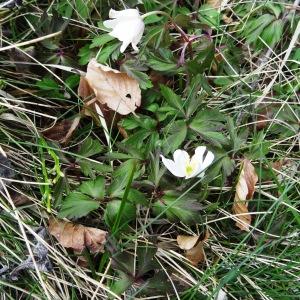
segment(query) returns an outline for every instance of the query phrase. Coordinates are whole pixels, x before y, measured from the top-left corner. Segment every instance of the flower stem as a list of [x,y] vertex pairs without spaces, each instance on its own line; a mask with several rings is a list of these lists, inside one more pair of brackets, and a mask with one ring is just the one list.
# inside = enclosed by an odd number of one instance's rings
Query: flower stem
[[169,18],[170,18],[170,15],[165,12],[161,11],[152,11],[150,12],[149,12],[141,16],[142,19],[144,19],[149,16],[158,14],[166,16]]

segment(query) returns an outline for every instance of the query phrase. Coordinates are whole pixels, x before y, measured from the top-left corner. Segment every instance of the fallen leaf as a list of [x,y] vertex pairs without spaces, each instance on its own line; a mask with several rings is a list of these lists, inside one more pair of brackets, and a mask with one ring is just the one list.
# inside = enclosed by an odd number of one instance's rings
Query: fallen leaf
[[191,264],[195,266],[204,261],[205,257],[204,248],[203,250],[204,243],[209,237],[209,233],[210,232],[206,231],[204,238],[200,240],[200,236],[189,236],[181,235],[177,236],[177,242],[180,249],[185,250],[185,256],[191,263]]
[[87,72],[85,77],[86,83],[83,81],[79,87],[78,95],[85,95],[89,93],[88,87],[86,85],[87,82],[89,86],[93,91],[97,101],[101,104],[106,104],[106,106],[122,115],[126,115],[135,111],[137,107],[139,107],[141,103],[141,91],[139,87],[138,81],[128,76],[127,74],[111,68],[107,66],[97,63],[95,59],[93,59],[88,63]]
[[72,120],[64,120],[57,123],[53,126],[47,129],[42,131],[43,136],[48,139],[54,141],[64,144],[65,143],[69,140],[74,132],[78,126],[80,121],[80,116],[78,116]]
[[277,179],[279,182],[283,182],[285,178],[292,178],[297,174],[298,168],[297,159],[293,160],[287,159],[283,159],[278,161],[277,161],[272,164],[273,169],[277,171]]
[[88,81],[84,78],[86,77],[81,76],[78,88],[78,94],[83,100],[87,101],[89,97],[90,99],[93,98],[94,98],[94,94],[93,90],[89,85]]
[[180,249],[185,250],[189,250],[193,248],[199,239],[199,236],[192,236],[178,235],[177,238],[177,242],[179,246]]
[[76,251],[81,253],[87,247],[92,253],[103,252],[106,239],[107,232],[100,229],[95,228],[91,227],[87,227],[79,224],[75,224],[71,222],[64,221],[55,219],[56,218],[50,218],[49,223],[49,233],[55,237],[62,246],[66,248],[70,248]]
[[24,194],[19,194],[19,193],[15,195],[12,199],[15,205],[16,206],[20,206],[25,204],[32,203],[32,201],[29,197]]
[[259,108],[257,115],[256,129],[258,130],[262,130],[263,129],[269,124],[272,119],[274,113],[271,106],[262,106],[262,104]]
[[226,24],[230,24],[234,21],[233,20],[231,16],[227,16],[225,13],[222,17],[222,19]]
[[223,0],[206,0],[206,4],[207,4],[216,9],[219,9],[221,7]]
[[191,249],[186,251],[185,255],[187,259],[191,262],[191,264],[195,266],[199,264],[199,263],[204,261],[205,257],[205,255],[203,247],[203,243],[201,240],[196,246]]
[[252,164],[248,159],[244,159],[242,163],[242,168],[236,188],[236,192],[234,200],[233,209],[233,214],[244,214],[236,217],[239,221],[236,222],[236,226],[242,230],[249,231],[249,226],[251,223],[251,216],[248,212],[248,202],[253,196],[255,189],[255,185],[258,181],[258,177]]

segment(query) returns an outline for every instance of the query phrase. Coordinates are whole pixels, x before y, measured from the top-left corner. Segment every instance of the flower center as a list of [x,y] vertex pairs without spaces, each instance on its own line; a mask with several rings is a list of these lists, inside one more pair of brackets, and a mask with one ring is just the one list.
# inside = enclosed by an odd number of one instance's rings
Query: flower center
[[189,176],[193,173],[194,169],[192,165],[190,164],[189,163],[186,167],[186,171],[185,169],[187,176]]

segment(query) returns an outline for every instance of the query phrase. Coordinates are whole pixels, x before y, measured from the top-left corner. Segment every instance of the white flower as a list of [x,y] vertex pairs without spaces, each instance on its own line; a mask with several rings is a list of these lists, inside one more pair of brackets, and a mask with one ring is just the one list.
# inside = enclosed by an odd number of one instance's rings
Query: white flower
[[139,13],[138,9],[127,9],[120,11],[116,11],[111,9],[109,13],[109,17],[113,20],[107,20],[102,23],[105,27],[113,29],[109,34],[114,37],[123,42],[120,51],[123,53],[130,43],[131,43],[134,50],[138,51],[137,45],[141,39],[143,34],[145,25],[142,18]]
[[200,146],[196,148],[195,153],[191,158],[187,152],[179,149],[174,152],[173,156],[174,160],[167,159],[161,154],[162,161],[166,168],[174,175],[178,177],[185,177],[185,179],[191,178],[196,176],[200,177],[204,177],[204,170],[213,162],[214,158],[214,154],[210,151],[208,151],[204,159],[204,154],[206,150],[206,146]]

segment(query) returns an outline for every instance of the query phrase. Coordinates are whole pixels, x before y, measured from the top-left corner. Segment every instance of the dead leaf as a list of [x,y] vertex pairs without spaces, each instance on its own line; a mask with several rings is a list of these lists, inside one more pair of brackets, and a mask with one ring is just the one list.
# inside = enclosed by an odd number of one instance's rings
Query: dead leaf
[[206,0],[206,4],[207,4],[216,9],[220,8],[222,4],[223,0]]
[[258,177],[255,171],[255,169],[251,163],[248,159],[244,159],[242,163],[242,168],[236,188],[236,192],[234,200],[233,209],[233,214],[243,214],[245,215],[236,216],[240,221],[236,221],[236,226],[242,230],[249,231],[249,226],[251,223],[251,216],[248,212],[248,202],[253,196],[255,189],[255,185],[258,181]]
[[94,95],[93,89],[90,87],[88,81],[84,78],[86,77],[81,77],[80,80],[78,88],[78,94],[82,99],[86,101],[89,98],[93,98],[95,97],[90,97]]
[[55,219],[56,218],[50,218],[49,223],[49,233],[54,236],[63,247],[67,248],[71,248],[77,252],[82,252],[87,247],[92,253],[103,252],[106,239],[107,232],[100,229],[95,228],[91,227],[87,227],[82,225]]
[[21,194],[17,193],[12,199],[15,205],[16,206],[20,206],[25,204],[32,203],[32,201],[29,197],[24,194]]
[[[141,103],[141,91],[138,82],[134,79],[128,76],[127,74],[111,68],[107,66],[97,63],[95,59],[93,59],[88,63],[87,72],[85,78],[89,86],[93,91],[97,101],[101,104],[106,104],[111,109],[122,115],[126,115],[135,111],[137,107],[139,107]],[[88,94],[88,89],[84,81],[79,88],[79,95]]]
[[78,116],[72,120],[64,120],[55,124],[55,125],[43,131],[42,132],[43,136],[48,139],[54,141],[64,144],[65,143],[69,140],[74,132],[78,126],[81,118],[82,117]]
[[192,236],[178,235],[177,238],[177,242],[179,246],[180,249],[185,250],[189,250],[194,247],[198,240],[199,240],[199,236]]
[[191,262],[191,264],[195,266],[199,264],[199,263],[204,261],[205,257],[205,255],[203,247],[203,243],[201,240],[196,246],[191,249],[186,251],[185,255],[187,259]]
[[204,238],[199,241],[200,237],[201,236],[189,236],[181,235],[177,236],[177,242],[179,246],[180,249],[185,250],[185,256],[191,263],[191,264],[195,266],[204,261],[205,257],[204,248],[203,250],[204,243],[209,237],[210,236],[208,231],[206,231]]
[[222,17],[222,20],[225,22],[223,23],[230,24],[234,21],[233,20],[231,16],[227,16],[225,13]]

